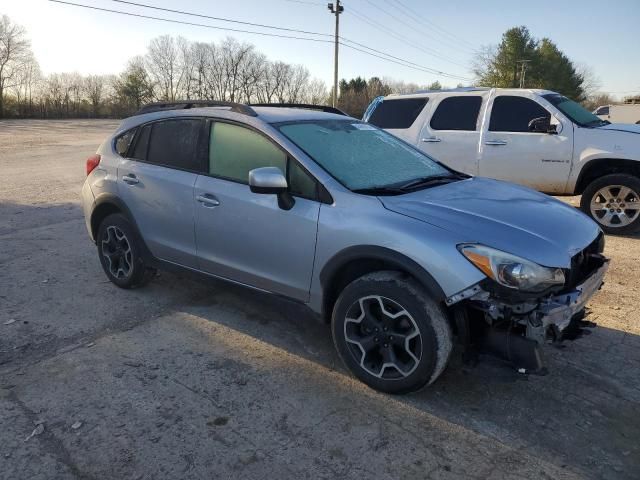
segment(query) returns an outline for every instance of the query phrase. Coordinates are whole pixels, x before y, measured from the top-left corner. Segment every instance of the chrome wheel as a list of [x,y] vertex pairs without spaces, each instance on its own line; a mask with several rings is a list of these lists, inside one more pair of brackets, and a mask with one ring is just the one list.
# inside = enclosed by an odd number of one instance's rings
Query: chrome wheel
[[128,277],[131,273],[133,269],[133,253],[129,241],[123,231],[118,227],[111,225],[106,229],[101,242],[101,251],[103,256],[106,260],[109,272],[116,278],[123,279]]
[[398,303],[388,298],[376,295],[363,297],[359,299],[350,306],[347,312],[344,324],[344,336],[350,352],[361,367],[370,374],[378,378],[387,379],[399,379],[409,376],[417,367],[422,356],[422,338],[416,322],[407,310]]
[[590,204],[590,210],[593,218],[603,225],[612,228],[627,226],[636,220],[640,214],[640,197],[637,192],[628,187],[621,185],[611,185],[602,188],[595,193],[592,198]]

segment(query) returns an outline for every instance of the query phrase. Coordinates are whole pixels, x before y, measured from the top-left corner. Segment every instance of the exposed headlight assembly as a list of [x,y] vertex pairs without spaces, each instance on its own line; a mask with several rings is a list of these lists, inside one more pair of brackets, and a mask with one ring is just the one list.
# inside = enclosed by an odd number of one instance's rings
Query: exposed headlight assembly
[[461,253],[483,273],[504,287],[520,290],[526,292],[541,292],[553,286],[563,285],[565,281],[564,272],[559,268],[544,267],[530,261],[502,251],[481,245],[473,244],[464,244],[458,246]]

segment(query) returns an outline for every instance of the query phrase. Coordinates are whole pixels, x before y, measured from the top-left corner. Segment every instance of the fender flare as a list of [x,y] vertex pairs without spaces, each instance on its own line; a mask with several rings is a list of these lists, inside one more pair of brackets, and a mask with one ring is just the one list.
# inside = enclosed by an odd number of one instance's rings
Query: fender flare
[[90,222],[94,238],[96,234],[94,222],[94,217],[97,211],[99,211],[103,205],[112,205],[122,212],[135,227],[139,233],[139,230],[136,221],[128,207],[121,198],[112,193],[106,192],[100,194],[95,198]]
[[629,158],[620,158],[599,157],[595,158],[591,158],[584,163],[577,177],[573,190],[575,194],[581,194],[588,184],[582,184],[585,182],[585,178],[589,178],[592,170],[602,168],[612,170],[608,173],[624,173],[624,169],[629,169],[634,170],[640,173],[640,161]]
[[371,260],[383,262],[409,274],[417,280],[437,302],[445,302],[446,295],[438,283],[430,273],[416,262],[405,255],[389,248],[372,245],[360,245],[345,248],[334,255],[324,266],[319,274],[319,278],[322,290],[322,298],[323,310],[325,310],[331,293],[331,283],[342,268],[356,260]]

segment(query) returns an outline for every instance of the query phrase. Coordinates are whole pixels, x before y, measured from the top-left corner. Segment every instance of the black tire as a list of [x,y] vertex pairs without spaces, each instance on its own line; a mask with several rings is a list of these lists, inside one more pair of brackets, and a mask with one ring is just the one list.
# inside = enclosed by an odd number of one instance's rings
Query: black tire
[[109,280],[120,288],[127,289],[139,287],[149,282],[155,274],[155,269],[146,266],[142,253],[142,242],[136,230],[126,217],[121,214],[111,214],[102,221],[98,229],[97,242],[98,253],[101,264]]
[[[399,394],[416,391],[434,382],[446,367],[452,348],[452,335],[450,325],[443,308],[429,296],[419,283],[409,276],[396,271],[380,271],[365,275],[353,281],[342,291],[334,307],[332,317],[332,332],[335,346],[346,367],[359,379],[372,388],[387,393]],[[353,340],[361,340],[372,347],[366,354],[363,346]],[[396,367],[386,366],[391,364],[390,358],[395,358]],[[360,320],[357,324],[353,319],[357,315]],[[390,314],[398,316],[393,319]]]
[[[624,235],[631,234],[640,230],[640,208],[629,209],[628,202],[634,201],[636,207],[640,199],[640,178],[630,174],[621,173],[606,175],[591,182],[583,192],[580,205],[582,210],[597,222],[606,233]],[[621,190],[620,186],[626,188],[631,192],[622,198],[619,198]],[[610,199],[602,196],[603,189],[610,194]],[[596,209],[592,209],[592,203],[599,205]],[[614,200],[609,204],[607,200]],[[631,222],[626,224],[627,219]]]

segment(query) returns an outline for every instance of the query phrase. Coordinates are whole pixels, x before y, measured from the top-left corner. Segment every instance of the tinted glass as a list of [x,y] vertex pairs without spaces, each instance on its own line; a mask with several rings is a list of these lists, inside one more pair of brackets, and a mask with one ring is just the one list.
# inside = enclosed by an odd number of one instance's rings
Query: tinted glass
[[542,96],[562,112],[571,120],[578,125],[582,126],[591,127],[600,126],[605,124],[608,122],[602,120],[579,104],[559,94],[547,94]]
[[431,128],[437,130],[463,130],[472,131],[476,130],[477,120],[479,112],[482,102],[482,98],[478,96],[461,96],[445,98],[441,101],[432,117],[430,124]]
[[609,115],[609,107],[608,106],[604,107],[599,107],[595,113],[597,115]]
[[354,121],[332,120],[317,121],[279,125],[280,131],[303,150],[321,166],[345,186],[353,190],[379,187],[419,178],[450,174],[448,170],[421,152],[392,135],[369,124]]
[[127,153],[135,134],[136,130],[135,128],[122,134],[116,138],[115,147],[117,153],[121,156],[126,157]]
[[529,132],[528,126],[532,119],[542,117],[550,117],[550,113],[546,109],[536,102],[527,98],[515,96],[499,96],[494,99],[489,128],[490,131],[513,132]]
[[248,174],[250,170],[257,168],[271,166],[280,168],[284,175],[286,171],[286,154],[261,134],[240,126],[224,123],[214,123],[211,128],[209,158],[209,172],[213,175],[226,178],[244,183],[248,183]]
[[368,121],[372,124],[384,129],[405,129],[410,127],[414,122],[423,109],[429,98],[409,98],[411,99],[387,100],[382,101],[373,112]]
[[132,158],[142,160],[146,160],[148,146],[152,125],[145,125],[140,131],[137,137],[135,145],[132,154],[129,156]]
[[317,197],[316,190],[316,181],[296,162],[290,159],[289,164],[289,172],[288,170],[289,177],[288,181],[290,194],[300,196],[305,198],[314,199]]
[[201,126],[201,121],[197,119],[164,120],[153,124],[148,150],[147,160],[155,164],[176,168],[195,171],[200,170],[200,162],[198,156],[198,139]]

